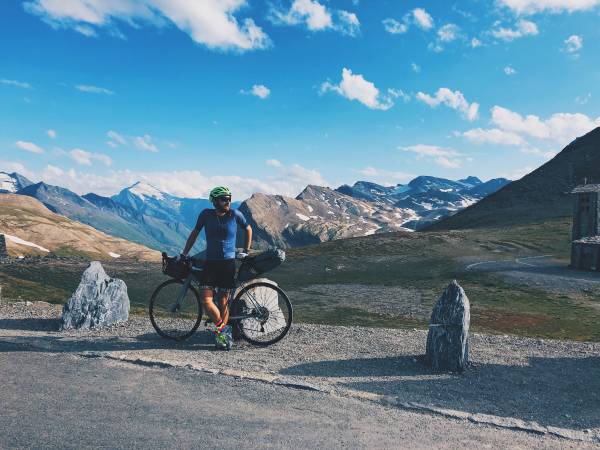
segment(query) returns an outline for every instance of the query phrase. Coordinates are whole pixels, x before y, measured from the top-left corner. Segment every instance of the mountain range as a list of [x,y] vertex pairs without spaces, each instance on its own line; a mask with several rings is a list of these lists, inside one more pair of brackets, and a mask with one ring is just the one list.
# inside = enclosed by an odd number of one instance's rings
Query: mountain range
[[600,126],[585,135],[574,140],[552,159],[530,173],[486,197],[476,204],[426,228],[428,230],[441,230],[506,226],[544,222],[550,219],[573,216],[573,199],[570,192],[576,185],[588,183],[600,183]]
[[[416,178],[406,185],[384,186],[361,180],[352,186],[344,185],[336,189],[309,185],[295,198],[277,195],[255,194],[240,204],[234,203],[247,217],[255,232],[255,243],[258,249],[273,245],[284,247],[294,247],[337,239],[405,229],[414,230],[469,206],[510,181],[505,179],[495,179],[484,183],[475,176],[456,181],[440,178],[423,176]],[[138,182],[109,197],[89,193],[81,196],[63,187],[50,185],[43,182],[33,183],[17,173],[0,172],[1,191],[35,198],[53,212],[93,227],[105,233],[147,246],[154,249],[174,253],[181,251],[200,211],[213,206],[207,199],[178,197],[164,192],[147,183]],[[201,250],[205,245],[202,233],[194,250]]]
[[[91,193],[81,196],[65,188],[49,185],[43,182],[27,185],[14,193],[29,196],[38,200],[53,212],[93,227],[105,233],[135,242],[157,250],[164,250],[170,252],[180,252],[189,234],[195,223],[198,211],[210,206],[209,200],[199,199],[180,198],[165,193],[148,184],[139,182],[123,190],[110,198]],[[204,241],[201,237],[196,245],[198,249],[203,247]]]

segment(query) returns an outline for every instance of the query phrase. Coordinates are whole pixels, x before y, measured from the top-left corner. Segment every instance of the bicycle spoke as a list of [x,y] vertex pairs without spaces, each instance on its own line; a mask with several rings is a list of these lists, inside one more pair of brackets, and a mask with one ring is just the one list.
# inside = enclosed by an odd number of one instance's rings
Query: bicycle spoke
[[151,302],[151,321],[158,333],[165,337],[175,339],[184,339],[193,333],[199,324],[201,317],[201,310],[199,306],[197,295],[194,290],[173,280],[162,285],[153,295]]

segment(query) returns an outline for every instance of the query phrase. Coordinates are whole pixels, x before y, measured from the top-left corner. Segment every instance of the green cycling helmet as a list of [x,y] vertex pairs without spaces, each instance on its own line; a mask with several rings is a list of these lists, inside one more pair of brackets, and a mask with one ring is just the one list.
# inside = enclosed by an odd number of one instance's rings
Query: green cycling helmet
[[210,201],[214,202],[217,198],[224,196],[228,196],[230,197],[233,195],[228,187],[220,186],[219,186],[214,188],[210,191],[209,197]]

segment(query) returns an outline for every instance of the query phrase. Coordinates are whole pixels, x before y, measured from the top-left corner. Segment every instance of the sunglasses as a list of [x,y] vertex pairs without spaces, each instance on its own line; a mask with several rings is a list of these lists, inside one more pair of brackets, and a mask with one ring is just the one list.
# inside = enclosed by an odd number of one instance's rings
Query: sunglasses
[[216,199],[222,203],[230,203],[231,201],[231,197],[219,197]]

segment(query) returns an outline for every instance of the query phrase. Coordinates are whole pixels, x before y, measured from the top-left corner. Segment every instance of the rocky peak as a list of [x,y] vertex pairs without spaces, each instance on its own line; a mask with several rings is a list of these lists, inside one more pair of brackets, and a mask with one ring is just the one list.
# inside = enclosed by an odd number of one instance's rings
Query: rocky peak
[[14,193],[23,188],[32,184],[32,182],[25,177],[15,172],[11,173],[0,171],[0,193]]
[[165,200],[165,193],[164,193],[154,186],[146,182],[138,181],[124,190],[128,191],[134,195],[141,197],[148,197],[153,198],[159,200]]

